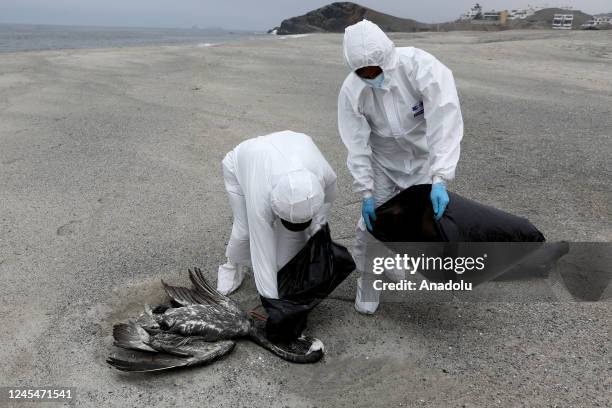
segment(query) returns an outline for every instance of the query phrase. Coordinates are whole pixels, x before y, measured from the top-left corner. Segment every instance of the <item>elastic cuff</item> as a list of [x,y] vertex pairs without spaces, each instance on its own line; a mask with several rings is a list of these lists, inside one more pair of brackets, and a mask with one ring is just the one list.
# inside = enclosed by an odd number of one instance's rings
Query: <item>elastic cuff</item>
[[445,187],[447,184],[447,182],[443,177],[435,175],[433,178],[432,184],[442,183]]

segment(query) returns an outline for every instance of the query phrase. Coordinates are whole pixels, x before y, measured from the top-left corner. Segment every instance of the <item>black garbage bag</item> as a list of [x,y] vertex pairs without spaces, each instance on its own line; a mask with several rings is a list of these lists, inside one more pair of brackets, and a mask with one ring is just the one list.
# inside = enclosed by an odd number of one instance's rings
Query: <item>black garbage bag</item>
[[372,235],[378,240],[384,242],[545,242],[544,235],[532,224],[526,219],[477,202],[466,198],[454,193],[448,192],[450,201],[440,221],[435,221],[430,198],[431,184],[410,186],[380,206],[376,210],[377,219],[373,226]]
[[336,243],[331,240],[329,226],[326,224],[309,239],[304,248],[279,270],[277,276],[279,299],[272,299],[261,297],[262,304],[266,310],[268,317],[266,325],[267,337],[272,341],[290,341],[300,336],[307,324],[307,317],[311,310],[334,290],[355,268],[355,264],[351,255],[345,247]]
[[377,218],[373,226],[372,236],[393,252],[431,255],[444,257],[474,257],[486,250],[489,254],[486,269],[476,272],[458,274],[452,271],[420,271],[429,281],[440,282],[462,280],[476,285],[503,276],[514,276],[531,272],[545,273],[556,260],[568,252],[568,243],[558,243],[544,244],[546,238],[529,220],[471,200],[449,191],[450,200],[442,218],[438,222],[434,218],[433,210],[430,198],[431,184],[416,185],[406,189],[383,204],[376,209]]

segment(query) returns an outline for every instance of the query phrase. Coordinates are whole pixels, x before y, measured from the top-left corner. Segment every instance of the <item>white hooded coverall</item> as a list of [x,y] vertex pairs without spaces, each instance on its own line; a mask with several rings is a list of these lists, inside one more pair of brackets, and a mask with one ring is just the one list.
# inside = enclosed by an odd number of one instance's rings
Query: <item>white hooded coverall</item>
[[[376,207],[406,188],[416,184],[446,182],[453,179],[460,152],[460,144],[463,134],[463,122],[456,88],[452,72],[433,56],[422,50],[412,47],[396,48],[393,43],[378,26],[366,20],[346,28],[344,38],[344,58],[351,71],[343,83],[338,97],[338,122],[340,135],[348,151],[347,165],[354,178],[354,191],[362,194],[364,198],[374,196]],[[363,274],[367,235],[364,221],[362,217],[358,224],[354,256],[358,271]],[[384,81],[381,88],[374,88],[365,83],[354,71],[365,66],[379,66],[384,72]],[[378,305],[378,292],[371,290],[362,293],[358,288],[356,303],[357,310],[372,314]],[[363,280],[357,281],[360,288]]]
[[[226,249],[227,263],[219,268],[218,289],[226,294],[236,289],[242,281],[247,265],[252,265],[257,291],[265,298],[278,299],[277,271],[302,249],[307,241],[327,220],[327,215],[336,194],[336,175],[310,137],[304,134],[286,130],[244,141],[226,155],[222,162],[225,185],[234,217],[231,235]],[[283,219],[297,223],[312,219],[311,225],[305,231],[293,232],[282,226],[279,212],[284,212]],[[309,196],[307,201],[291,202],[291,197],[296,195]]]

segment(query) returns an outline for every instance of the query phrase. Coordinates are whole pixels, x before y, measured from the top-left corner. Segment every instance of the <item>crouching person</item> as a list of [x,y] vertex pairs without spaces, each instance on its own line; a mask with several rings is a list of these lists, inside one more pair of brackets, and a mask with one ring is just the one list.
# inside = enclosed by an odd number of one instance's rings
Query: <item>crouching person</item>
[[217,289],[224,294],[230,294],[239,288],[249,267],[252,266],[257,290],[261,296],[270,299],[278,299],[277,272],[302,249],[311,236],[327,223],[327,215],[336,194],[336,175],[317,147],[308,135],[287,130],[247,140],[228,153],[223,160],[223,172],[225,184],[233,214],[233,225],[226,251],[227,262],[219,267]]

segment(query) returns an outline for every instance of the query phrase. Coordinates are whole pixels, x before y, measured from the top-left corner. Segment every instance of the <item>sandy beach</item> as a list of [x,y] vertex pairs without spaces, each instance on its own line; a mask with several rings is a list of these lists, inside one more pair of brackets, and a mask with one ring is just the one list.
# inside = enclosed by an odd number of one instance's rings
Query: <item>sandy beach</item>
[[[360,316],[353,309],[355,277],[351,276],[311,314],[310,332],[323,340],[328,351],[323,362],[313,365],[291,365],[249,342],[240,342],[231,356],[209,366],[154,375],[128,375],[115,372],[104,363],[112,343],[112,324],[138,313],[143,304],[164,300],[159,278],[186,286],[186,268],[200,266],[214,282],[231,228],[231,212],[224,192],[220,161],[241,140],[286,128],[310,134],[338,174],[339,195],[329,219],[333,237],[351,247],[361,200],[351,192],[351,177],[345,165],[346,153],[337,131],[335,98],[347,71],[341,53],[342,35],[323,34],[294,37],[267,37],[211,46],[165,46],[0,53],[0,322],[0,386],[76,386],[76,406],[157,406],[244,407],[413,406],[423,407],[604,406],[610,403],[611,303],[540,302],[438,303],[434,295],[424,303],[383,303],[375,317]],[[433,53],[454,71],[466,126],[461,158],[452,191],[529,219],[552,241],[612,241],[612,32],[556,32],[544,30],[488,33],[428,33],[391,35],[398,46],[416,46]],[[258,300],[252,276],[234,297],[248,306]],[[509,293],[521,287],[504,281],[501,288]]]

